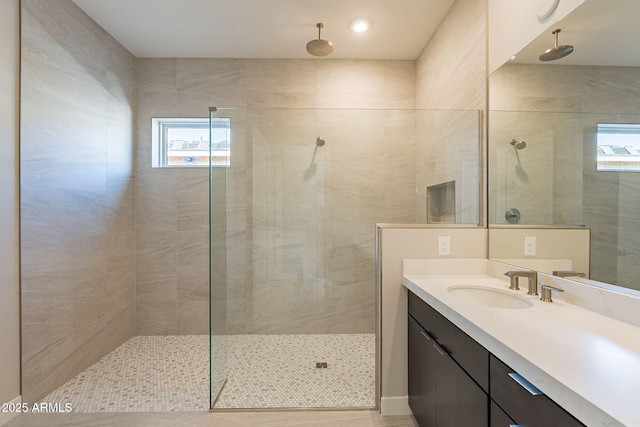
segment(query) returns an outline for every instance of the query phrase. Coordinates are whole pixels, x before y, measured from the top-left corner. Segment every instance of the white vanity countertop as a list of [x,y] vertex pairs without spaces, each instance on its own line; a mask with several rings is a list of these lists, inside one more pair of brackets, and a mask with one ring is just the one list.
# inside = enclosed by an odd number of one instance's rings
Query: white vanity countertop
[[[494,266],[481,268],[484,262],[490,265],[490,261],[474,259],[475,267],[467,271],[455,267],[455,263],[448,264],[447,270],[458,274],[426,274],[425,268],[416,268],[416,260],[405,260],[403,283],[406,287],[433,307],[513,369],[517,371],[561,406],[588,426],[640,426],[640,327],[629,324],[557,299],[552,303],[544,303],[536,296],[528,296],[522,285],[520,291],[509,290],[508,278],[497,278],[510,267],[497,274]],[[500,289],[515,293],[532,301],[532,307],[523,309],[495,308],[477,303],[448,292],[448,288],[455,285],[476,285]],[[440,273],[439,268],[430,270]]]

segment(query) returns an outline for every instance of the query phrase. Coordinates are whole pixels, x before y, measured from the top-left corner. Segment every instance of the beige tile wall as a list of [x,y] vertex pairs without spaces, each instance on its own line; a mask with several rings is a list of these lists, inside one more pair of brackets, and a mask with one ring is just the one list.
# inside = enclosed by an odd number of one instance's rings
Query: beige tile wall
[[[414,117],[405,118],[401,113],[388,117],[383,113],[325,111],[325,116],[305,118],[313,110],[281,113],[255,119],[257,130],[248,125],[243,131],[248,145],[237,153],[229,184],[230,208],[226,220],[232,235],[229,278],[229,330],[233,333],[355,332],[373,331],[373,232],[376,221],[414,221],[415,169],[394,166],[413,163],[413,137],[400,130],[408,119],[413,127]],[[260,109],[267,108],[394,108],[411,109],[415,107],[415,61],[330,60],[138,59],[137,178],[137,334],[208,333],[208,277],[205,270],[208,251],[207,218],[207,170],[151,169],[150,124],[152,117],[206,117],[210,106]],[[280,212],[285,225],[307,220],[307,226],[284,226],[288,239],[281,244],[289,250],[281,254],[289,264],[282,266],[281,278],[270,280],[264,265],[269,252],[261,244],[269,239],[268,229],[259,222],[270,213]],[[317,135],[327,139],[327,147],[319,151],[312,185],[304,181]],[[270,201],[261,185],[280,181],[280,188],[265,189],[273,195]],[[397,192],[388,191],[399,182],[410,187]],[[311,278],[322,276],[322,267],[330,280],[323,282]],[[327,245],[327,253],[316,253],[324,246],[319,239]],[[300,255],[292,245],[304,249]]]
[[[487,91],[486,75],[487,63],[486,30],[487,0],[457,0],[418,58],[416,65],[416,107],[421,109],[444,110],[460,110],[459,114],[444,111],[441,116],[435,116],[426,124],[422,134],[427,140],[424,151],[418,159],[420,165],[419,192],[424,192],[426,186],[456,180],[456,218],[458,223],[471,224],[485,224],[486,199],[484,187],[486,174],[484,165]],[[469,114],[469,110],[483,112],[480,117]],[[477,146],[471,135],[481,134]],[[422,204],[423,198],[418,196],[418,203]]]
[[449,223],[476,225],[480,223],[480,187],[479,178],[481,167],[482,116],[477,110],[427,110],[419,112],[417,156],[416,222],[427,222],[427,187],[454,181],[455,187],[453,198],[455,202],[455,210]]
[[417,61],[417,78],[416,107],[422,109],[484,110],[486,102],[486,32],[487,0],[456,0],[447,15],[421,53]]
[[[19,110],[18,90],[19,80],[19,51],[20,47],[19,4],[18,0],[0,1],[0,49],[3,53],[0,57],[0,93],[4,94],[0,100],[0,133],[3,137],[0,141],[0,180],[2,187],[0,194],[0,234],[3,238],[0,242],[0,334],[2,341],[0,352],[0,402],[10,402],[20,395],[20,323],[19,234],[18,201],[19,195],[19,166],[17,161],[19,134],[18,124]],[[0,413],[0,426],[18,414]]]
[[135,58],[68,0],[24,0],[22,6],[21,168],[22,340],[22,401],[32,402],[48,393],[132,336],[135,325],[135,258],[133,162],[133,134]]
[[[480,147],[476,144],[480,118],[467,114],[420,119],[398,116],[381,118],[361,112],[352,116],[335,111],[325,127],[306,128],[310,146],[319,134],[329,141],[318,157],[315,185],[323,191],[309,191],[306,187],[273,193],[281,212],[260,195],[259,186],[266,176],[273,182],[293,182],[285,174],[308,162],[309,152],[278,149],[297,142],[299,135],[282,133],[285,121],[269,120],[279,128],[279,138],[270,137],[269,126],[251,138],[252,149],[241,156],[244,166],[253,165],[254,176],[244,176],[250,168],[239,168],[230,184],[232,207],[226,218],[232,232],[229,279],[229,330],[234,333],[338,332],[371,331],[373,327],[373,225],[377,222],[422,222],[423,216],[416,213],[423,205],[425,195],[415,195],[417,178],[423,181],[419,188],[432,184],[434,175],[458,180],[459,222],[477,224],[480,219]],[[184,179],[206,181],[206,171],[151,170],[150,165],[149,129],[151,116],[205,116],[209,107],[396,109],[428,108],[437,109],[484,110],[485,99],[485,2],[459,0],[417,61],[333,60],[140,59],[138,70],[138,253],[137,332],[141,334],[205,333],[206,305],[197,305],[206,288],[205,278],[192,274],[189,294],[181,291],[185,286],[181,272],[182,260],[199,260],[205,251],[206,235],[203,224],[183,222],[178,195],[185,190]],[[289,277],[266,281],[267,272],[257,255],[269,252],[257,244],[270,237],[267,230],[252,227],[262,214],[287,212],[287,193],[304,198],[306,209],[294,210],[295,218],[281,218],[293,224],[312,214],[321,219],[307,224],[305,233],[280,243],[291,251],[304,246],[303,256],[289,258]],[[187,320],[181,307],[190,294],[193,310]],[[145,193],[145,185],[163,184],[162,194]],[[299,277],[319,277],[312,286],[299,285]],[[419,149],[418,142],[447,149]],[[181,248],[173,242],[189,240],[189,248]],[[454,128],[458,131],[453,139],[446,132]],[[272,273],[288,266],[272,265]],[[167,219],[162,225],[155,220],[156,215]],[[423,162],[416,164],[416,153],[421,153]],[[145,241],[148,234],[161,241]],[[313,194],[323,194],[322,200],[312,198]],[[466,47],[454,52],[451,45]],[[172,225],[184,223],[183,230]],[[324,245],[327,251],[317,252]]]

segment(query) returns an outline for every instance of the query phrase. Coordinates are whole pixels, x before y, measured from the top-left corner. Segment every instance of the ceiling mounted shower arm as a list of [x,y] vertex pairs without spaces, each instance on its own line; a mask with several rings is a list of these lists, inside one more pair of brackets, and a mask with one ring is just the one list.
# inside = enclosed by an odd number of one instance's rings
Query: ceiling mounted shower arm
[[552,61],[560,59],[565,57],[572,53],[574,49],[574,47],[570,45],[559,45],[559,33],[562,31],[559,28],[551,32],[554,36],[554,47],[548,49],[539,56],[539,61]]
[[319,22],[315,25],[318,29],[318,39],[315,39],[308,42],[306,46],[306,49],[308,53],[314,56],[327,56],[333,52],[333,46],[331,42],[327,40],[321,39],[321,30],[324,26],[324,24]]

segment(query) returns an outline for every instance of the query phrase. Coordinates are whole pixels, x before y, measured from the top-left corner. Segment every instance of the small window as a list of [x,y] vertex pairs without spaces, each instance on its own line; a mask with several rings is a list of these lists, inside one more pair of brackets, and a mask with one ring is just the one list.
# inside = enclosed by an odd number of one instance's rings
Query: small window
[[640,171],[640,124],[597,124],[597,171],[636,172]]
[[[215,167],[230,167],[230,118],[215,118],[210,129],[208,118],[152,118],[152,167],[164,168],[169,167],[173,168],[190,167],[207,167],[211,164]],[[210,134],[213,141],[210,158]]]

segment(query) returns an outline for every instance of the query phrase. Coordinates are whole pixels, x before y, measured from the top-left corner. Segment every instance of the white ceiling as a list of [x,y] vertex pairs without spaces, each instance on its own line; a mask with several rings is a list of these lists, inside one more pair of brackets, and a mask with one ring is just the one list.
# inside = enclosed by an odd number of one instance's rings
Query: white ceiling
[[569,56],[549,63],[563,65],[640,66],[640,49],[638,45],[640,38],[640,25],[638,21],[640,14],[640,0],[587,0],[561,20],[551,29],[543,34],[530,44],[517,55],[514,62],[518,63],[541,64],[538,58],[541,53],[554,46],[554,37],[550,32],[556,28],[561,28],[559,35],[559,45],[574,45],[574,51]]
[[[266,58],[314,58],[305,51],[306,42],[318,38],[317,22],[323,22],[322,38],[332,41],[335,51],[327,58],[376,59],[416,59],[455,0],[108,0],[73,0],[77,5],[137,57]],[[355,33],[350,30],[350,23],[357,18],[369,18],[374,25],[367,33]]]

